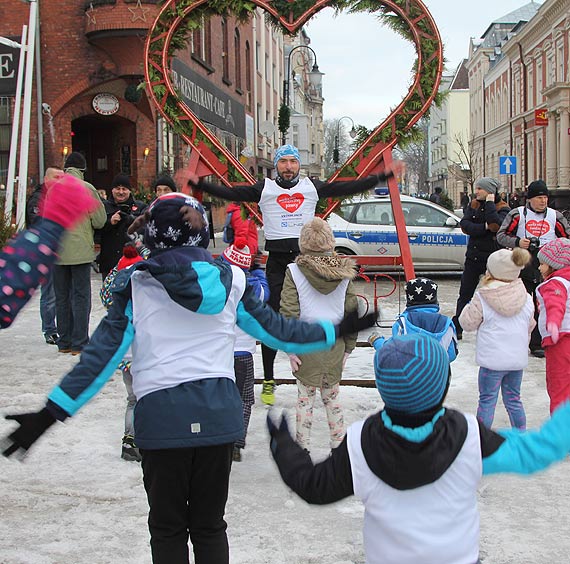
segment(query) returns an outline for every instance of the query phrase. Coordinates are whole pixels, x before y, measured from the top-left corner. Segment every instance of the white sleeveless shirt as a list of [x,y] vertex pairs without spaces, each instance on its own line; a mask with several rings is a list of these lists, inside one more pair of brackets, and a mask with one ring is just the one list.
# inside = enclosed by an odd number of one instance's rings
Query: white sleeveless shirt
[[462,448],[451,465],[439,479],[432,483],[409,490],[397,490],[385,483],[370,470],[361,447],[361,434],[364,421],[357,422],[350,426],[347,432],[347,440],[355,495],[362,500],[365,506],[364,527],[363,535],[367,564],[475,564],[479,555],[479,515],[477,507],[477,490],[482,474],[482,459],[478,425],[474,416],[465,414],[468,426],[468,433]]
[[263,217],[265,237],[268,240],[276,240],[288,238],[298,238],[303,225],[313,219],[318,199],[316,187],[308,178],[303,178],[291,189],[284,189],[278,186],[274,180],[266,178],[259,203]]
[[292,263],[288,265],[290,271],[298,293],[300,310],[300,320],[311,322],[319,320],[328,320],[334,323],[340,322],[344,315],[346,291],[349,283],[349,279],[342,279],[335,290],[328,294],[323,294],[317,290],[312,286],[296,263]]
[[516,236],[522,238],[539,237],[541,247],[548,242],[557,238],[555,233],[556,221],[556,210],[547,207],[546,212],[537,213],[527,207],[522,206],[518,208],[520,219],[517,229]]

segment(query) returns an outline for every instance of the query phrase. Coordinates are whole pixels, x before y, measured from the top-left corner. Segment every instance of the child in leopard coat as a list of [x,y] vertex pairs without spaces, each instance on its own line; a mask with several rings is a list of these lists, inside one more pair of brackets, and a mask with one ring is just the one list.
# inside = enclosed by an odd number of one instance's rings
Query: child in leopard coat
[[[335,239],[331,229],[326,221],[317,217],[303,226],[299,240],[300,254],[294,262],[288,266],[281,296],[280,312],[285,316],[309,320],[325,318],[334,322],[340,320],[346,312],[357,310],[357,301],[352,282],[356,274],[355,263],[351,258],[337,256],[334,252]],[[289,354],[292,373],[297,378],[298,394],[296,409],[296,440],[304,449],[309,450],[315,397],[318,388],[326,411],[330,435],[330,445],[333,450],[342,442],[345,432],[343,410],[338,398],[343,368],[347,358],[356,345],[357,334],[351,334],[338,341],[331,351],[301,355]]]

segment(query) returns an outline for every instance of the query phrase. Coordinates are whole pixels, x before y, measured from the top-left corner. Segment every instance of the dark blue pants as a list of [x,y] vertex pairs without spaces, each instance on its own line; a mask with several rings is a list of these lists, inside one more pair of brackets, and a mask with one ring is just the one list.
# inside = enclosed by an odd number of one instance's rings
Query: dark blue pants
[[224,519],[225,507],[228,495],[229,481],[232,459],[233,443],[214,446],[157,450],[141,450],[142,458],[143,480],[150,508],[148,521],[151,538],[151,551],[154,564],[189,564],[188,538],[192,544],[195,564],[229,564],[229,550],[226,532],[227,525]]
[[59,335],[58,344],[59,350],[68,349],[80,351],[89,342],[89,321],[91,309],[91,263],[76,265],[54,265],[53,278],[56,302],[57,331]]
[[40,307],[40,314],[42,325],[42,333],[47,336],[56,334],[56,301],[53,283],[53,275],[50,274],[45,283],[41,286]]

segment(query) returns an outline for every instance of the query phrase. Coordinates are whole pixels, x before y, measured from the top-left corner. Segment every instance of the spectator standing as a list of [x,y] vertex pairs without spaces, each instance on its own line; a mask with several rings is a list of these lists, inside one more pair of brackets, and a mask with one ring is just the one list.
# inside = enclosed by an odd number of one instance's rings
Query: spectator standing
[[[325,318],[337,324],[347,313],[357,311],[357,300],[352,281],[356,274],[356,265],[351,258],[334,255],[335,238],[327,222],[319,218],[314,218],[302,227],[299,240],[300,254],[292,264],[288,265],[282,290],[280,311],[284,316],[298,318],[306,322]],[[357,334],[348,334],[337,342],[331,351],[298,356],[294,354],[289,355],[292,373],[297,380],[298,391],[296,409],[296,442],[309,452],[315,398],[318,389],[326,411],[331,449],[338,447],[344,438],[345,431],[343,411],[339,398],[342,372],[347,359],[356,346]]]
[[[529,184],[526,199],[526,204],[513,209],[505,218],[497,234],[497,241],[501,246],[513,249],[517,247],[529,250],[532,256],[531,263],[521,271],[521,277],[528,293],[536,300],[536,289],[542,278],[539,268],[538,252],[541,247],[557,238],[562,237],[566,238],[570,237],[570,227],[566,219],[561,212],[548,207],[548,189],[546,183],[541,180],[535,180]],[[541,343],[542,339],[537,325],[533,331],[529,345],[531,354],[539,358],[544,358],[544,351]],[[535,320],[538,320],[538,309],[535,308]]]
[[242,215],[242,208],[240,204],[231,202],[226,208],[226,212],[231,214],[230,224],[234,232],[234,239],[245,239],[250,250],[252,257],[254,257],[258,254],[259,246],[257,225],[249,213],[244,218]]
[[[317,203],[320,198],[354,195],[372,189],[380,182],[394,175],[400,165],[394,164],[394,170],[353,181],[325,183],[300,176],[300,157],[298,149],[292,145],[287,144],[278,148],[274,154],[275,179],[267,178],[250,186],[235,186],[231,188],[212,184],[200,179],[195,173],[188,173],[188,183],[191,187],[230,201],[243,202],[258,202],[264,220],[265,248],[268,253],[266,272],[270,290],[270,298],[268,303],[275,311],[279,310],[281,292],[287,266],[295,260],[299,253],[298,239],[302,226],[314,217]],[[274,362],[276,350],[262,344],[262,352],[264,379],[261,398],[266,405],[273,405],[275,400]]]
[[[40,302],[40,315],[43,335],[47,344],[56,345],[58,337],[56,322],[56,304],[52,273],[50,272],[46,277],[45,282],[41,285]],[[36,222],[40,209],[40,204],[43,194],[47,192],[48,186],[51,182],[60,178],[63,174],[63,170],[55,167],[48,167],[45,172],[43,183],[37,186],[30,196],[26,206],[26,227],[29,228]]]
[[536,292],[540,312],[538,323],[546,358],[546,381],[548,394],[550,398],[550,408],[551,414],[563,402],[570,398],[570,240],[566,238],[558,238],[544,245],[537,254],[540,264],[539,268],[545,280],[537,287]]
[[152,187],[156,197],[158,197],[168,193],[177,192],[178,190],[175,182],[173,178],[169,175],[165,173],[161,173],[155,180]]
[[53,271],[53,275],[56,304],[57,331],[59,336],[57,344],[59,352],[78,354],[89,341],[89,320],[91,309],[91,264],[94,259],[94,230],[104,227],[106,219],[105,208],[95,188],[83,180],[87,162],[80,152],[72,152],[65,161],[64,172],[83,181],[84,186],[89,189],[97,203],[96,209],[82,222],[66,233],[60,246],[59,257]]
[[122,255],[124,245],[130,241],[127,231],[137,216],[141,215],[146,208],[146,203],[133,199],[129,176],[122,174],[117,174],[113,180],[111,186],[111,193],[109,197],[104,203],[106,215],[106,222],[100,232],[100,242],[101,248],[99,256],[99,267],[103,282],[108,274],[117,264]]
[[507,204],[500,199],[498,193],[500,186],[499,180],[488,177],[484,177],[477,180],[475,184],[475,197],[464,211],[460,224],[462,231],[469,236],[455,315],[453,319],[456,328],[458,341],[462,338],[462,329],[458,319],[463,309],[472,298],[481,276],[485,274],[487,266],[487,260],[491,253],[499,249],[496,236],[503,221],[510,209]]
[[477,331],[476,360],[480,367],[478,376],[479,398],[477,419],[490,429],[493,422],[498,394],[501,389],[504,406],[508,413],[511,426],[522,431],[526,430],[526,417],[521,398],[521,387],[524,369],[528,366],[527,348],[531,333],[535,325],[533,301],[519,277],[521,271],[531,259],[530,253],[523,249],[518,248],[513,251],[506,249],[501,249],[491,254],[487,262],[487,272],[481,281],[481,285],[471,301],[463,310],[460,316],[460,322],[465,331]]
[[439,205],[441,205],[442,193],[442,188],[440,187],[436,187],[432,193],[429,198],[429,202],[430,201]]

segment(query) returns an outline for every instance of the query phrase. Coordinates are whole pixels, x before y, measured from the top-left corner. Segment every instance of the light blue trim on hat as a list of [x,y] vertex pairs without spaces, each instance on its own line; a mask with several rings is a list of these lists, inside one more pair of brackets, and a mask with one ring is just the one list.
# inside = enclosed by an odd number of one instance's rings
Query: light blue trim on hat
[[445,408],[441,408],[430,421],[419,427],[412,428],[395,425],[393,423],[386,411],[382,411],[381,414],[382,420],[386,428],[392,431],[410,442],[419,443],[423,441],[432,434],[436,421],[443,416],[445,412]]
[[290,144],[286,144],[278,148],[275,152],[274,159],[273,163],[275,168],[277,166],[277,162],[282,158],[289,156],[294,157],[299,163],[301,163],[299,150],[294,146]]

